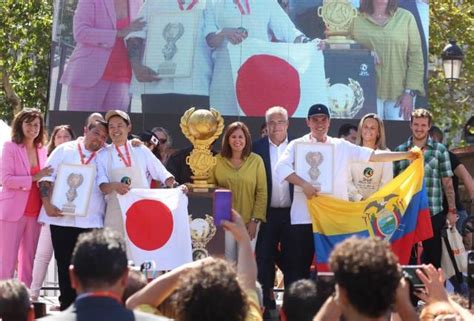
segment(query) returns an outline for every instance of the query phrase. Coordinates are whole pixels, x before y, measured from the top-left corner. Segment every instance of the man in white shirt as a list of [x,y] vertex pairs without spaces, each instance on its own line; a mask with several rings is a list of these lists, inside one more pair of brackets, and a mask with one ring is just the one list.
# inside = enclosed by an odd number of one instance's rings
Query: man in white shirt
[[[334,189],[333,197],[348,200],[348,179],[350,162],[359,161],[385,162],[403,159],[414,159],[418,156],[412,152],[400,152],[378,151],[375,153],[372,149],[355,145],[343,139],[335,138],[327,136],[330,124],[330,114],[328,108],[324,105],[320,104],[316,104],[310,107],[306,123],[312,132],[292,141],[288,145],[285,151],[278,161],[276,168],[277,176],[281,182],[285,180],[290,183],[300,187],[300,189],[295,191],[290,213],[291,217],[291,225],[300,224],[305,226],[301,238],[312,244],[312,226],[307,204],[307,200],[319,194],[320,189],[296,174],[294,165],[295,163],[295,153],[297,144],[304,142],[321,143],[334,145]],[[314,252],[314,248],[311,244],[311,247],[302,247],[296,250],[303,251],[309,251],[307,255],[301,254],[300,257],[307,257],[311,249],[311,257]],[[306,273],[309,277],[310,261],[306,268]]]
[[59,285],[61,294],[59,298],[61,310],[66,309],[74,300],[76,296],[75,291],[71,288],[69,276],[69,266],[73,250],[76,242],[79,235],[93,228],[102,228],[105,205],[103,196],[96,182],[94,182],[90,197],[87,213],[87,215],[82,217],[69,215],[65,217],[61,212],[61,210],[51,203],[51,198],[54,184],[58,173],[58,169],[61,164],[90,165],[97,169],[96,157],[107,139],[107,128],[105,123],[100,120],[90,124],[87,131],[84,136],[74,141],[65,143],[57,147],[49,157],[47,163],[53,170],[53,174],[45,177],[39,181],[40,194],[43,204],[38,221],[46,224],[50,224],[51,235],[55,257],[58,267]]
[[[273,315],[278,315],[273,292],[275,277],[275,263],[283,270],[285,287],[299,279],[298,268],[294,264],[302,260],[294,260],[292,254],[297,252],[294,248],[300,246],[297,239],[298,233],[293,236],[290,218],[290,213],[292,186],[286,181],[281,182],[276,176],[275,167],[280,156],[285,150],[289,141],[287,132],[289,123],[287,110],[282,107],[276,106],[267,110],[265,115],[268,132],[268,137],[263,137],[252,144],[253,151],[262,157],[267,175],[267,185],[268,199],[266,221],[261,223],[256,246],[256,257],[258,268],[258,280],[262,286],[264,311],[264,319],[269,318]],[[296,229],[300,226],[294,225]],[[309,257],[310,262],[313,257]]]

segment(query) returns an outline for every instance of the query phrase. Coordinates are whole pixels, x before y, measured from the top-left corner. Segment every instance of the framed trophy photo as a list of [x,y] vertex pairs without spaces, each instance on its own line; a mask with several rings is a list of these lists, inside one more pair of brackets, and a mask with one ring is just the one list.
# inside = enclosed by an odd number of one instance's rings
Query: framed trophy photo
[[90,198],[92,193],[94,182],[96,178],[96,169],[94,165],[60,164],[54,185],[51,203],[61,210],[62,214],[66,215],[81,216],[87,216]]
[[144,64],[158,73],[160,78],[169,78],[190,77],[192,73],[194,52],[197,39],[197,32],[198,14],[202,14],[202,10],[194,10],[190,11],[175,13],[149,13],[148,17],[146,42],[144,54]]
[[[335,146],[332,144],[301,142],[295,144],[295,173],[302,178],[314,186],[320,189],[320,193],[325,194],[334,194],[334,178],[335,161],[334,157],[335,151]],[[300,192],[304,190],[300,187],[295,185],[295,191]]]

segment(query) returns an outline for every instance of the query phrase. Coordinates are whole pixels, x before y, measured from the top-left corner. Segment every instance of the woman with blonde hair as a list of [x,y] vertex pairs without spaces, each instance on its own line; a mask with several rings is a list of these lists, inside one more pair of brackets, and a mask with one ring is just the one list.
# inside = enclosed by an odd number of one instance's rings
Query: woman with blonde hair
[[[222,148],[220,154],[216,156],[216,165],[211,172],[209,182],[232,191],[232,208],[241,214],[251,240],[256,240],[258,223],[266,220],[267,192],[266,174],[263,161],[261,157],[255,153],[251,152],[252,148],[251,138],[249,130],[245,124],[241,122],[234,122],[227,126],[222,142]],[[230,233],[226,232],[225,239],[225,253],[226,257],[237,262],[237,245]]]
[[[371,195],[378,190],[393,178],[393,163],[389,162],[380,163],[370,162],[353,162],[350,167],[350,171],[348,188],[349,198],[352,201],[358,201],[366,199]],[[369,113],[364,116],[359,122],[356,143],[356,145],[372,148],[376,151],[388,150],[386,146],[384,125],[382,120],[377,114]]]

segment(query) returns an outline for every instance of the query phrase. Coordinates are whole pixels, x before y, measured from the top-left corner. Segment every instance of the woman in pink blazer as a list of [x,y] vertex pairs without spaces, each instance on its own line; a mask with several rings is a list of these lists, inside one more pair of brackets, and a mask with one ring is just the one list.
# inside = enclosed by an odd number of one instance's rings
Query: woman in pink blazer
[[38,109],[25,108],[15,116],[12,125],[12,141],[4,144],[2,155],[2,188],[0,192],[0,279],[7,279],[13,277],[16,264],[18,263],[18,278],[29,287],[32,279],[32,273],[33,261],[40,230],[40,224],[36,221],[42,204],[38,188],[37,181],[46,175],[50,175],[52,170],[48,167],[43,168],[47,157],[47,151],[44,145],[45,136],[43,116]]
[[120,109],[126,111],[130,103],[129,86],[132,74],[124,39],[130,32],[141,30],[145,24],[142,20],[135,20],[142,4],[142,0],[79,0],[74,16],[73,25],[74,38],[76,42],[76,46],[60,81],[68,86],[68,110],[97,111],[105,112],[110,109]]

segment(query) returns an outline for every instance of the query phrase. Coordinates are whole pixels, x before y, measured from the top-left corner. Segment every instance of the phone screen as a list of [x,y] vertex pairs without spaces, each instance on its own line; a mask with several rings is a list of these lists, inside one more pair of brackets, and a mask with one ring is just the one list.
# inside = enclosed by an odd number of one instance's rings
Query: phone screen
[[331,294],[333,294],[335,290],[335,283],[334,274],[331,272],[319,272],[317,275],[316,283],[318,295],[324,298],[324,302]]
[[213,207],[214,213],[214,222],[216,226],[220,226],[222,221],[222,220],[226,220],[231,221],[232,196],[232,192],[229,190],[221,189],[217,189],[214,193],[214,202]]
[[424,286],[423,282],[420,280],[416,273],[417,268],[418,269],[422,269],[422,266],[418,265],[405,265],[407,266],[402,266],[402,271],[404,279],[405,278],[412,284],[414,288],[423,288]]

